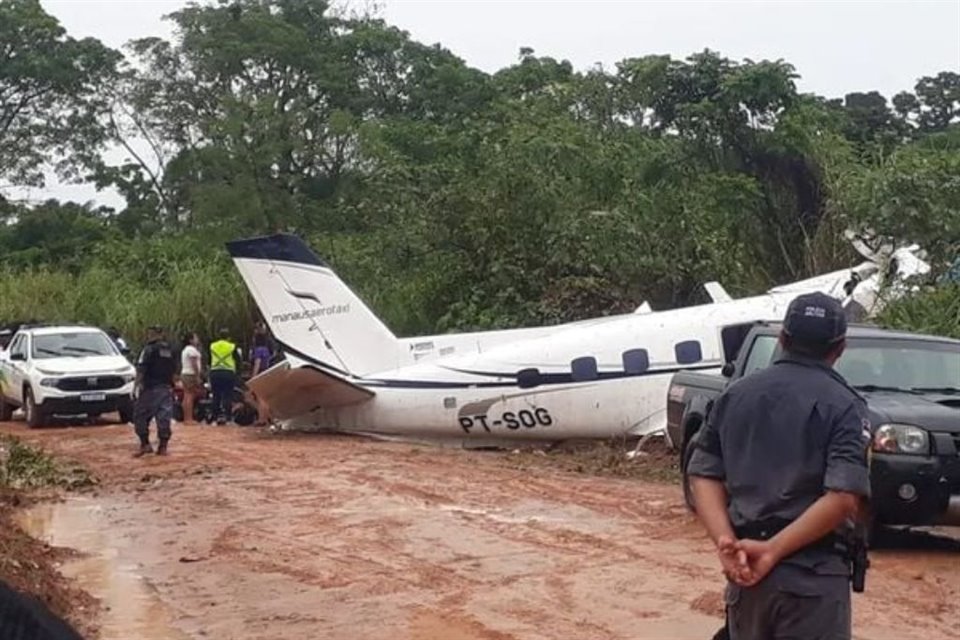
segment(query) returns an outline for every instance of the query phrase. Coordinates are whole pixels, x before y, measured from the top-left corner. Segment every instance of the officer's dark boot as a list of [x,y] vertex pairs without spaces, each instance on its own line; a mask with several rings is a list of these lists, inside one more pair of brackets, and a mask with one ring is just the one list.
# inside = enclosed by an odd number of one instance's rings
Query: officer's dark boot
[[153,452],[152,446],[150,445],[149,441],[142,441],[139,449],[134,455],[135,458],[138,458]]
[[164,439],[165,440],[160,440],[156,453],[158,455],[164,456],[167,455],[168,440]]

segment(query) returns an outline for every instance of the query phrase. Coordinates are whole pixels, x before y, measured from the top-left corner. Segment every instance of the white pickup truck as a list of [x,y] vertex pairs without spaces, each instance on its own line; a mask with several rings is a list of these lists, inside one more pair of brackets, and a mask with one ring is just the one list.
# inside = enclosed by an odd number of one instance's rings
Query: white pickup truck
[[0,352],[0,421],[10,420],[15,408],[23,408],[29,427],[40,427],[54,415],[84,415],[94,418],[104,413],[118,412],[122,422],[129,422],[132,417],[135,370],[106,333],[96,327],[74,326],[48,326],[42,327],[21,328],[13,337],[6,349]]

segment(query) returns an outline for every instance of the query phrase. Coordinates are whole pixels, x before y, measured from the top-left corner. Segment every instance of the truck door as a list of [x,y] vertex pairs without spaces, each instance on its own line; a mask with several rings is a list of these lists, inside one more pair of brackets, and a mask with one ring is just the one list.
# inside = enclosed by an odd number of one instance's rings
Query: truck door
[[26,373],[27,359],[28,355],[27,338],[26,334],[19,334],[13,340],[9,346],[7,357],[3,360],[5,395],[18,404],[22,404],[23,400],[22,388]]

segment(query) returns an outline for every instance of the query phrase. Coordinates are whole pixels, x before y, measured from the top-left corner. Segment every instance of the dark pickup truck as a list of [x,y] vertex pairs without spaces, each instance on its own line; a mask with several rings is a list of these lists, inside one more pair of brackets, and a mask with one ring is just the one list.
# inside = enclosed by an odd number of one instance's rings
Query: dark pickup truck
[[[865,325],[851,325],[848,330],[846,351],[834,367],[866,400],[874,436],[871,451],[871,509],[875,524],[906,525],[960,525],[960,340],[885,330]],[[691,453],[690,440],[703,424],[713,401],[729,383],[767,366],[779,356],[779,323],[762,322],[725,327],[720,333],[726,362],[720,375],[692,372],[675,373],[668,391],[667,430],[669,441],[680,451],[685,496],[691,504],[685,469]]]

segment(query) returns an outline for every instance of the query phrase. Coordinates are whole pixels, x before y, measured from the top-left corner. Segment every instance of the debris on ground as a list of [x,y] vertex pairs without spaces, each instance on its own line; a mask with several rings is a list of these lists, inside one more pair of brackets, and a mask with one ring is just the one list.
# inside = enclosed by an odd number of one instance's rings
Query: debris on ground
[[679,483],[680,474],[677,454],[670,449],[663,438],[649,439],[643,443],[642,450],[636,443],[625,438],[618,438],[600,442],[563,443],[547,449],[518,449],[507,459],[519,469],[546,467],[592,475],[631,478],[669,483]]

